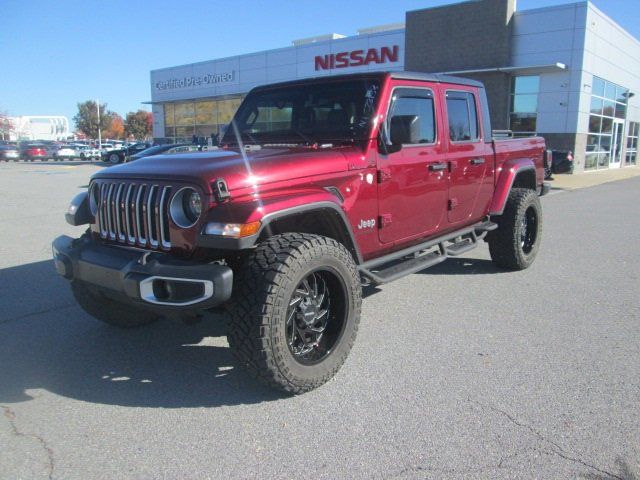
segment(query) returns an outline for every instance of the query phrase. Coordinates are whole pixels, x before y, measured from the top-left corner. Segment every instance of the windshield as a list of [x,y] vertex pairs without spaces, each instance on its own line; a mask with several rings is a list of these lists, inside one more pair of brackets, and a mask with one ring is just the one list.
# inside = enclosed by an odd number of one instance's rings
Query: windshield
[[[359,79],[355,80],[300,85],[257,91],[249,94],[240,107],[234,119],[243,142],[253,144],[286,143],[304,144],[325,143],[350,143],[367,138],[371,128],[371,119],[375,111],[379,89],[379,79]],[[228,144],[238,143],[233,126],[229,126],[221,143]]]

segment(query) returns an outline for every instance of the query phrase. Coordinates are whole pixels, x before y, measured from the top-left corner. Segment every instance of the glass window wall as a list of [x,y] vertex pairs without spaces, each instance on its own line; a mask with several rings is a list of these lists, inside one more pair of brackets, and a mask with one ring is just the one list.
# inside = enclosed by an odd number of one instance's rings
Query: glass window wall
[[630,122],[627,140],[627,144],[625,160],[625,165],[636,165],[637,163],[638,141],[640,122]]
[[210,99],[192,102],[164,103],[165,137],[177,143],[191,143],[194,135],[198,137],[200,142],[206,143],[211,135],[217,135],[221,137],[224,130],[231,120],[244,97],[238,96],[217,100]]
[[512,79],[510,110],[509,129],[513,131],[514,136],[528,136],[536,133],[537,123],[537,110],[540,76],[517,76]]
[[626,116],[627,106],[628,90],[605,80],[594,76],[592,84],[592,94],[590,107],[589,128],[585,164],[585,170],[608,168],[612,160],[611,155],[614,119],[624,120]]

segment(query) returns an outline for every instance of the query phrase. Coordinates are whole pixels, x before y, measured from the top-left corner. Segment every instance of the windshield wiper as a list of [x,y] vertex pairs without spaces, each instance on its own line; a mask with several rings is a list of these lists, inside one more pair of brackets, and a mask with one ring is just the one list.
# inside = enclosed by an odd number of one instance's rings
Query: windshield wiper
[[303,140],[309,145],[314,145],[312,144],[318,143],[309,137],[301,132],[297,130],[291,130],[291,132],[295,134]]

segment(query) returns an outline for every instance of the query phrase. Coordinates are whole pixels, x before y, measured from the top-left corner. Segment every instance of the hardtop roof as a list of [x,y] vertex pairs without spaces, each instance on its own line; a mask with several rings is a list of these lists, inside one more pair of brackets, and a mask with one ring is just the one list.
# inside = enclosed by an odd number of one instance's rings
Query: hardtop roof
[[307,83],[316,83],[324,81],[336,81],[352,79],[382,79],[387,76],[394,79],[410,80],[414,80],[437,83],[445,83],[483,88],[485,87],[481,82],[467,78],[460,77],[441,74],[405,71],[384,71],[382,72],[376,72],[358,73],[329,76],[320,76],[263,85],[254,88],[254,90],[277,88],[302,84]]

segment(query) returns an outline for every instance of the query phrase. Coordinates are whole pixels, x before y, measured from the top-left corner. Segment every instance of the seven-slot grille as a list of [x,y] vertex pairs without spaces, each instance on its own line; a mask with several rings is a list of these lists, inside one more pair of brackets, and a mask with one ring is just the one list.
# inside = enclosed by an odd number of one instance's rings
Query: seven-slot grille
[[144,182],[101,181],[95,184],[98,208],[96,218],[97,227],[101,238],[126,244],[147,248],[169,250],[171,246],[169,231],[169,204],[173,186]]

